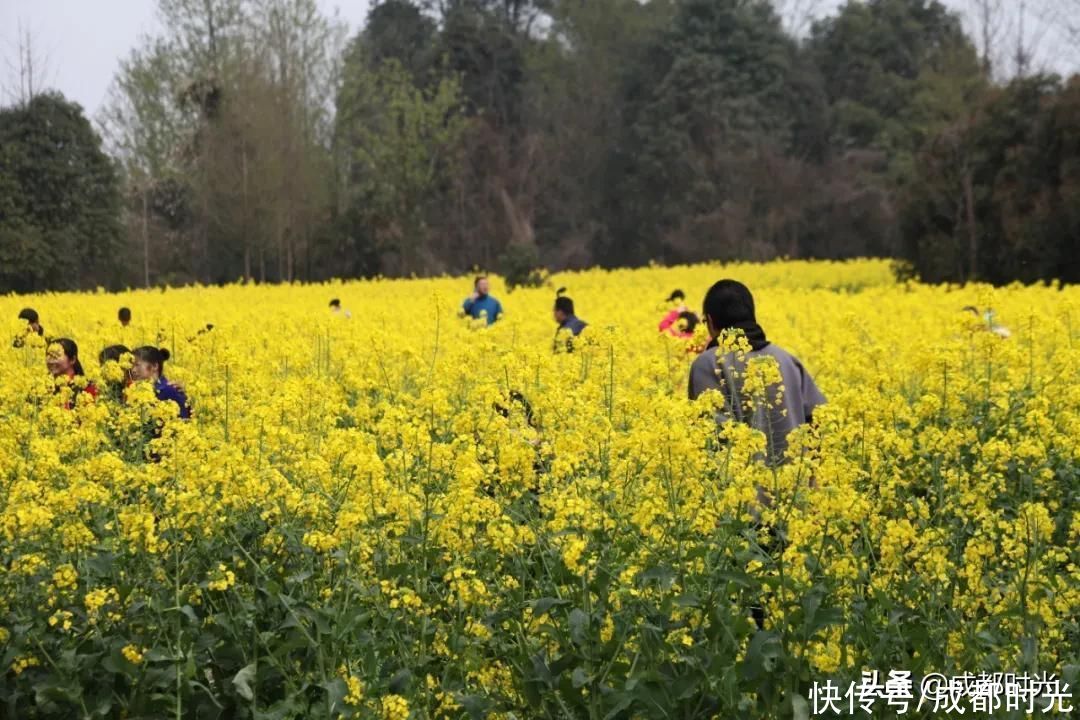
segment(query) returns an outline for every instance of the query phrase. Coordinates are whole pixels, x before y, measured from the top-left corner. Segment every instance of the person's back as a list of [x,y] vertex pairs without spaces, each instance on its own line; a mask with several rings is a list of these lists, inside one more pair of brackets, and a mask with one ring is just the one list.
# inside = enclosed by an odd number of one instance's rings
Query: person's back
[[185,392],[181,387],[168,381],[165,377],[159,377],[154,382],[154,389],[156,398],[160,401],[170,401],[175,403],[179,408],[179,417],[186,420],[191,418],[191,412],[190,405]]
[[[768,457],[772,460],[780,458],[787,451],[787,435],[798,426],[811,421],[813,409],[826,400],[801,362],[787,351],[772,342],[761,348],[744,353],[734,352],[722,353],[718,346],[709,347],[696,358],[691,367],[689,386],[689,399],[694,400],[708,390],[718,390],[724,395],[724,410],[717,421],[736,420],[747,424],[765,434]],[[775,383],[767,384],[764,396],[755,397],[745,389],[748,373],[755,372],[754,362],[763,358],[772,358],[777,365],[783,390]]]
[[18,318],[26,322],[25,330],[19,334],[13,339],[12,346],[18,348],[24,347],[26,340],[30,335],[35,334],[40,337],[44,337],[44,330],[39,321],[38,313],[33,308],[24,308],[19,313]]
[[[723,394],[724,408],[717,421],[736,420],[747,424],[765,434],[768,460],[775,463],[782,460],[788,446],[787,437],[793,429],[812,420],[813,409],[827,401],[801,362],[790,353],[766,339],[764,331],[756,321],[752,296],[744,286],[734,281],[722,280],[714,285],[706,296],[705,315],[713,340],[691,365],[687,394],[693,401],[709,390],[717,390]],[[741,333],[750,347],[749,351],[741,352],[722,349],[719,337]],[[751,387],[764,386],[764,392],[747,391],[747,377],[757,372],[763,373],[763,383],[752,383]],[[779,373],[779,384],[769,368],[759,366],[760,362],[774,363]]]
[[587,327],[587,323],[576,316],[573,299],[565,296],[565,288],[560,288],[557,292],[553,313],[554,319],[557,325],[554,343],[554,350],[559,351],[560,335],[569,333],[565,345],[567,352],[573,352],[573,338],[578,336]]

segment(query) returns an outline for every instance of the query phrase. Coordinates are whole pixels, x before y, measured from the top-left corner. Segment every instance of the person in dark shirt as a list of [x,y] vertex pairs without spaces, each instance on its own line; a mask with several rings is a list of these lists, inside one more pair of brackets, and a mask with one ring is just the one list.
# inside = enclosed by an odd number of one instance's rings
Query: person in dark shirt
[[586,322],[576,317],[573,299],[565,296],[566,288],[560,288],[557,292],[553,314],[557,325],[554,348],[558,352],[560,341],[560,336],[568,331],[571,336],[566,338],[566,352],[573,352],[573,338],[578,336],[587,326]]
[[171,355],[167,349],[150,346],[142,346],[132,351],[134,361],[131,371],[132,381],[148,381],[153,383],[155,395],[159,401],[173,401],[178,407],[178,414],[180,418],[185,420],[190,418],[190,408],[185,392],[179,387],[169,382],[164,375],[164,365]]
[[39,321],[39,315],[33,308],[24,308],[19,313],[18,318],[27,322],[25,331],[15,337],[12,343],[13,347],[19,348],[24,346],[26,337],[32,334],[40,336],[44,336],[44,330]]

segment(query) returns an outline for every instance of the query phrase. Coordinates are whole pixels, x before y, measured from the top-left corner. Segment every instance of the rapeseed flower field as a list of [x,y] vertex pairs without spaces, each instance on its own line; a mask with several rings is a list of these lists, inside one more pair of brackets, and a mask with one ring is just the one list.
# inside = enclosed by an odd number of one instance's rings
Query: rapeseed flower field
[[[549,287],[507,291],[497,277],[491,287],[507,312],[492,326],[457,315],[472,279],[383,280],[299,286],[247,286],[0,298],[11,338],[25,331],[17,312],[32,304],[49,336],[74,338],[97,398],[56,386],[45,370],[45,337],[0,349],[0,715],[12,718],[656,718],[800,717],[814,679],[856,680],[864,669],[915,673],[1052,672],[1075,684],[1080,648],[1080,288],[935,286],[893,280],[887,261],[793,262],[560,273]],[[715,425],[708,396],[687,400],[687,371],[703,335],[684,340],[656,331],[670,290],[681,287],[695,310],[712,281],[734,277],[752,288],[768,338],[799,356],[829,401],[790,437],[792,462],[772,468],[758,461],[765,439],[745,425]],[[139,384],[123,389],[123,366],[97,364],[98,350],[115,343],[163,346],[172,352],[166,371],[191,399],[190,422]],[[589,325],[567,353],[553,339],[552,302],[561,285]],[[114,319],[119,305],[132,307],[135,320],[123,329]],[[329,313],[332,296],[350,313]]]

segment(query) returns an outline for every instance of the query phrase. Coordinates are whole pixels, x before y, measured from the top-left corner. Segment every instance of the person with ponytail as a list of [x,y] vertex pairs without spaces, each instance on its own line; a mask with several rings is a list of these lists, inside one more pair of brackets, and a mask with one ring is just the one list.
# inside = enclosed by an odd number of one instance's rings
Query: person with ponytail
[[[704,298],[704,314],[711,340],[707,347],[693,362],[689,376],[689,397],[693,401],[710,389],[723,393],[724,407],[717,419],[722,422],[733,419],[750,425],[765,434],[767,461],[771,464],[782,463],[788,446],[787,435],[798,426],[812,421],[813,410],[827,401],[809,373],[797,358],[768,340],[763,329],[757,322],[754,301],[748,287],[734,280],[726,279],[713,284]],[[749,360],[763,356],[772,357],[778,365],[782,388],[774,384],[767,389],[764,406],[755,406],[757,399],[747,397],[744,388]],[[747,353],[720,347],[723,340],[731,341],[738,335],[750,346]]]
[[190,419],[190,407],[185,393],[182,388],[168,381],[164,373],[164,365],[171,355],[167,349],[150,346],[141,346],[132,351],[134,360],[131,370],[131,377],[134,382],[147,381],[153,383],[155,395],[159,401],[173,401],[178,407],[178,412],[180,419]]
[[[74,341],[68,338],[58,338],[49,340],[46,351],[46,366],[51,375],[58,381],[56,390],[60,390],[61,384],[81,386],[82,391],[95,399],[98,395],[98,389],[93,383],[85,381],[85,373],[78,356],[78,346]],[[65,405],[69,409],[73,408],[74,398]]]
[[580,334],[588,324],[577,317],[576,318],[573,299],[565,296],[566,288],[558,288],[553,313],[557,325],[554,347],[558,352],[560,335],[567,331],[571,334],[566,340],[566,349],[568,353],[573,351],[572,339]]

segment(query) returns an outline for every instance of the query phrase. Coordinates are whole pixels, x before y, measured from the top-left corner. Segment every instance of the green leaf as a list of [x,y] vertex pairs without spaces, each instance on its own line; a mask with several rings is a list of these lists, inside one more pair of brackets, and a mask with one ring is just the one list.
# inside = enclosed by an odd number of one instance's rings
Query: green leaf
[[743,588],[750,588],[754,587],[754,581],[752,577],[745,573],[729,571],[725,571],[716,573],[715,577],[726,582],[736,585]]
[[83,564],[87,569],[91,570],[97,575],[110,578],[115,571],[115,564],[117,557],[114,553],[103,552],[95,555],[84,560]]
[[257,667],[256,663],[251,663],[240,670],[232,679],[232,684],[238,695],[248,701],[253,700],[254,696],[252,685],[256,678]]
[[197,615],[191,605],[185,605],[181,607],[178,610],[194,624],[199,625],[201,624],[199,619]]
[[793,720],[809,720],[810,714],[808,701],[801,695],[797,693],[792,696],[792,702]]
[[699,597],[692,593],[684,593],[676,597],[674,602],[677,606],[687,608],[685,607],[694,608],[700,607],[701,602]]
[[783,655],[783,648],[778,635],[770,631],[758,631],[751,640],[741,667],[743,678],[750,682],[754,682],[763,677],[773,673],[779,660]]
[[531,605],[533,613],[533,617],[536,618],[550,611],[553,607],[569,605],[570,601],[557,598],[549,597],[545,597],[534,601]]
[[553,679],[557,678],[561,675],[568,669],[575,666],[580,663],[580,658],[573,653],[565,653],[549,665],[549,670]]
[[176,659],[171,655],[164,652],[158,648],[152,648],[146,652],[144,657],[147,662],[159,662],[168,661]]
[[651,581],[655,581],[663,585],[668,585],[675,579],[676,573],[674,569],[669,566],[663,565],[659,565],[644,571],[638,575],[638,580],[643,584]]
[[634,702],[635,698],[627,692],[621,696],[614,706],[605,715],[603,720],[613,720],[624,712]]
[[393,694],[405,695],[409,684],[413,676],[411,670],[407,669],[401,669],[389,680],[388,687],[389,691]]
[[459,701],[462,707],[468,714],[472,720],[482,720],[490,715],[491,702],[486,698],[475,695],[466,695],[459,698]]
[[339,676],[318,685],[327,692],[329,703],[329,708],[331,712],[339,712],[344,705],[344,699],[348,692],[347,686],[344,680]]
[[537,653],[531,657],[531,661],[533,668],[534,679],[549,687],[553,684],[553,677],[551,672],[541,653]]
[[589,631],[590,618],[587,613],[577,607],[570,612],[568,620],[571,638],[576,645],[583,646],[590,644]]
[[[823,598],[821,592],[810,592],[803,597],[802,602],[806,626],[812,628],[815,616],[821,604]],[[811,629],[810,632],[814,631]]]

